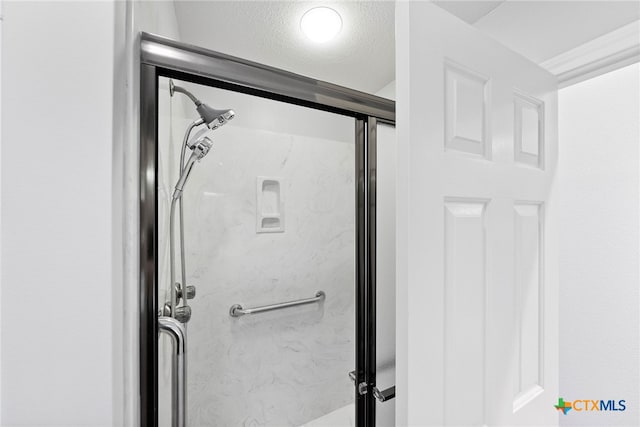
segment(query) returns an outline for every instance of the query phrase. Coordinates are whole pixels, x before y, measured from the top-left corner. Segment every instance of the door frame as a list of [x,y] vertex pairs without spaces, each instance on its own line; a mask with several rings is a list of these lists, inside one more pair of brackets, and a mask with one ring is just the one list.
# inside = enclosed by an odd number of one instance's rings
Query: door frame
[[[140,76],[139,216],[140,267],[139,284],[139,367],[140,427],[158,427],[158,358],[157,297],[158,259],[157,188],[158,164],[158,77],[174,78],[348,116],[355,119],[355,136],[356,270],[355,288],[356,362],[355,398],[356,396],[356,426],[375,426],[375,401],[373,397],[376,369],[375,345],[376,329],[375,295],[376,159],[376,123],[395,124],[395,101],[303,76],[283,70],[143,32],[139,44]],[[363,384],[364,393],[359,392],[358,384]]]

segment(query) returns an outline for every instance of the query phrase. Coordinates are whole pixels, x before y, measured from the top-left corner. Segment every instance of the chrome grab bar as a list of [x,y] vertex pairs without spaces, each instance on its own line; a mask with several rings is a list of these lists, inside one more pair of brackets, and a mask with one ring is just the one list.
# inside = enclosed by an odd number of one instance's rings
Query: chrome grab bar
[[162,316],[158,318],[158,325],[159,331],[168,334],[172,341],[174,350],[172,354],[172,418],[171,427],[186,427],[186,333],[183,324],[171,317]]
[[244,308],[239,304],[235,304],[230,307],[229,313],[231,317],[240,317],[247,314],[255,314],[279,309],[325,301],[326,295],[323,291],[317,291],[314,297],[310,298],[297,300],[250,308]]

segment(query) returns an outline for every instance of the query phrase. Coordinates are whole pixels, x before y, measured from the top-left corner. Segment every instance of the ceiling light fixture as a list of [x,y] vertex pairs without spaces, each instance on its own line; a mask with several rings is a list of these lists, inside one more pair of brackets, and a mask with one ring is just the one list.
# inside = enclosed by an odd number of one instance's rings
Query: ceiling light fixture
[[334,38],[342,30],[342,17],[334,10],[327,7],[317,7],[309,10],[303,15],[300,22],[300,26],[304,34],[310,39],[315,42],[321,43],[326,42]]

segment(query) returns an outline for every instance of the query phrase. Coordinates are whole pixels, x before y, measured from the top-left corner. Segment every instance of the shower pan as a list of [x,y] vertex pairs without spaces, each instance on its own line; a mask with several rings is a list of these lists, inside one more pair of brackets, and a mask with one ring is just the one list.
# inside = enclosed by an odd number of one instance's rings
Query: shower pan
[[[219,425],[335,426],[344,425],[371,426],[393,424],[395,388],[394,303],[393,236],[388,233],[393,220],[394,175],[393,165],[395,105],[392,101],[145,33],[141,35],[140,267],[140,424],[145,427]],[[233,110],[212,108],[201,99],[218,106],[233,106]]]

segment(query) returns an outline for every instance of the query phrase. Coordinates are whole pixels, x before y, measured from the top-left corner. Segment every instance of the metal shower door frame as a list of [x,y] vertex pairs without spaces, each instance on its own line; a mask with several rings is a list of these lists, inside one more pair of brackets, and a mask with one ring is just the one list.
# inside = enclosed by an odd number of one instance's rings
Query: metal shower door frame
[[[376,315],[375,309],[376,187],[376,123],[395,124],[395,102],[390,100],[235,57],[143,32],[140,36],[140,107],[139,210],[140,232],[139,321],[140,423],[141,427],[158,427],[158,311],[157,302],[158,260],[157,187],[158,163],[158,77],[170,77],[348,116],[355,119],[355,134],[356,272],[356,364],[355,368],[356,426],[375,427],[375,400],[373,395],[376,371],[375,361]],[[359,393],[361,383],[364,388]]]

